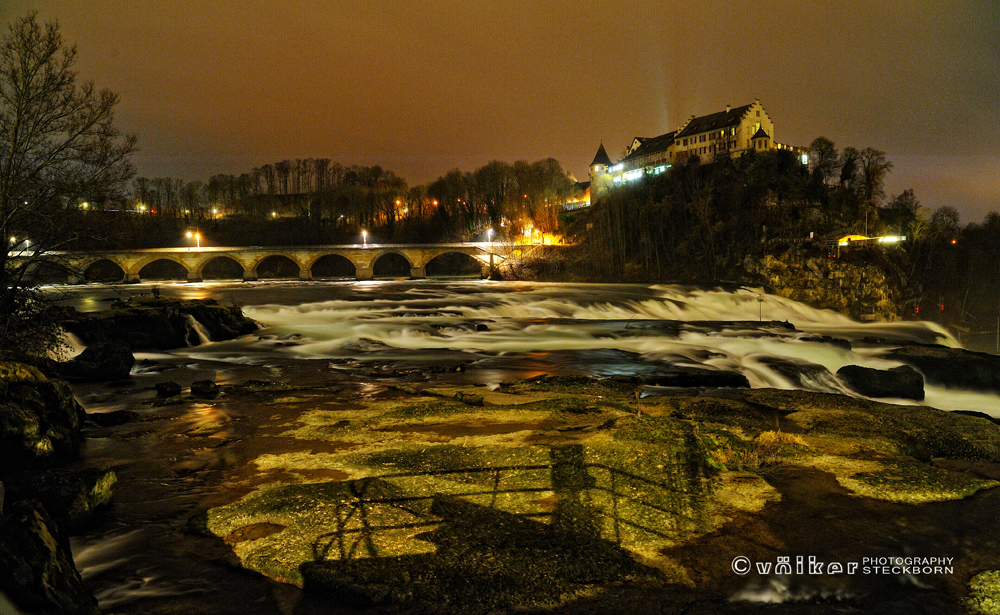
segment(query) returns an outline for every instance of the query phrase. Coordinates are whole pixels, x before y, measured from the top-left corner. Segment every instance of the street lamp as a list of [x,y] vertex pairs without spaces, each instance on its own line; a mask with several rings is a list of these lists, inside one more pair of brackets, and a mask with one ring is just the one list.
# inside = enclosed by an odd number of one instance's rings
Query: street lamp
[[493,228],[489,228],[487,233],[488,237],[488,242],[491,243],[492,243]]
[[[187,233],[187,237],[189,238],[193,237],[196,239],[197,247],[197,248],[200,252],[200,232],[194,232],[188,231]],[[190,250],[190,245],[189,247],[189,252]]]
[[363,244],[364,247],[368,246],[367,245],[367,232],[366,230],[362,230]]

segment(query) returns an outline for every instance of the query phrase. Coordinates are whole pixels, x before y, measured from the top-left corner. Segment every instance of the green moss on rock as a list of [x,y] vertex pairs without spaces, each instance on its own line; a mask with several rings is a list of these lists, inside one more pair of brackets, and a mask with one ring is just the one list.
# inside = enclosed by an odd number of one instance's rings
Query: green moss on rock
[[48,380],[37,368],[20,363],[2,362],[0,368],[0,466],[5,471],[44,466],[75,457],[83,439],[80,430],[85,415],[65,381]]
[[972,578],[969,583],[969,594],[967,600],[969,612],[975,615],[1000,615],[1000,571],[984,571]]
[[1000,482],[947,471],[923,463],[900,461],[880,462],[881,468],[871,471],[861,472],[837,478],[841,484],[859,495],[887,501],[910,504],[917,504],[966,498],[981,489],[999,486]]

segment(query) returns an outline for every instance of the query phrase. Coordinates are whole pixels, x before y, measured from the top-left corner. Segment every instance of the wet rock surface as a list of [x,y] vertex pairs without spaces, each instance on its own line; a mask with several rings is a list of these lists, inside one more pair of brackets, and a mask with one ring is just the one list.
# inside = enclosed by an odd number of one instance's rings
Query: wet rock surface
[[182,387],[178,384],[169,380],[168,382],[160,382],[155,385],[155,389],[158,397],[167,398],[181,394]]
[[198,380],[191,383],[190,387],[191,397],[208,398],[214,398],[219,394],[220,388],[217,384],[210,380]]
[[[1000,426],[976,417],[824,394],[769,390],[733,391],[730,398],[679,394],[639,400],[637,380],[541,377],[509,382],[495,392],[476,387],[402,385],[373,396],[357,396],[350,387],[336,393],[258,385],[227,388],[226,398],[237,405],[251,393],[292,412],[267,431],[287,444],[259,450],[246,469],[244,494],[207,510],[201,526],[229,546],[241,564],[276,580],[305,587],[297,607],[307,614],[333,602],[376,612],[505,612],[535,608],[563,612],[653,612],[752,612],[770,599],[789,602],[768,612],[833,613],[845,609],[922,613],[963,613],[965,585],[981,563],[994,561],[992,542],[961,551],[968,560],[951,578],[917,577],[932,590],[899,583],[896,577],[776,580],[766,575],[735,576],[730,563],[738,554],[770,562],[783,555],[818,555],[828,560],[899,555],[915,548],[946,557],[955,553],[946,516],[969,514],[965,532],[974,535],[973,524],[998,525],[989,515],[1000,464]],[[483,407],[462,403],[465,395],[482,395]]]

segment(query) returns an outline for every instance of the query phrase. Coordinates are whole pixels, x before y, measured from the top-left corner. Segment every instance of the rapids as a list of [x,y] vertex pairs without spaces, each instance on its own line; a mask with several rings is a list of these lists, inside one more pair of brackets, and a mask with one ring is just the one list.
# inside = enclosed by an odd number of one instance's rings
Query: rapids
[[[753,386],[853,394],[842,387],[834,375],[845,364],[885,369],[902,363],[881,358],[882,350],[904,343],[930,343],[962,347],[946,329],[933,322],[859,323],[831,310],[820,310],[752,288],[702,289],[673,285],[606,285],[477,281],[288,282],[163,284],[158,290],[166,296],[210,298],[243,306],[244,312],[266,328],[258,334],[227,342],[203,344],[169,353],[189,360],[251,365],[274,365],[285,361],[329,359],[331,371],[378,367],[389,375],[413,375],[432,367],[465,372],[460,379],[494,386],[503,378],[566,374],[608,376],[645,374],[666,364],[740,371]],[[928,384],[924,404],[948,410],[977,410],[1000,418],[1000,396],[948,390]],[[102,309],[110,297],[148,292],[148,285],[104,288],[66,288],[68,303],[84,310]],[[830,342],[830,338],[849,341],[852,348]]]

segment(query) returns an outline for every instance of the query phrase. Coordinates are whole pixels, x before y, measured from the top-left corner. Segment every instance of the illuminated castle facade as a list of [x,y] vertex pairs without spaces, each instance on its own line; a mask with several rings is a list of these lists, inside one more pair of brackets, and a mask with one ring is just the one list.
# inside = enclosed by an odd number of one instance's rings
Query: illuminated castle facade
[[646,176],[663,173],[674,164],[683,162],[696,155],[701,162],[712,162],[719,156],[737,157],[750,151],[790,150],[801,156],[804,164],[809,163],[806,150],[782,144],[774,140],[774,125],[760,101],[756,100],[750,104],[699,117],[693,116],[676,130],[656,137],[636,137],[626,151],[625,156],[615,164],[611,162],[602,143],[590,167],[590,195],[592,204],[610,189]]

